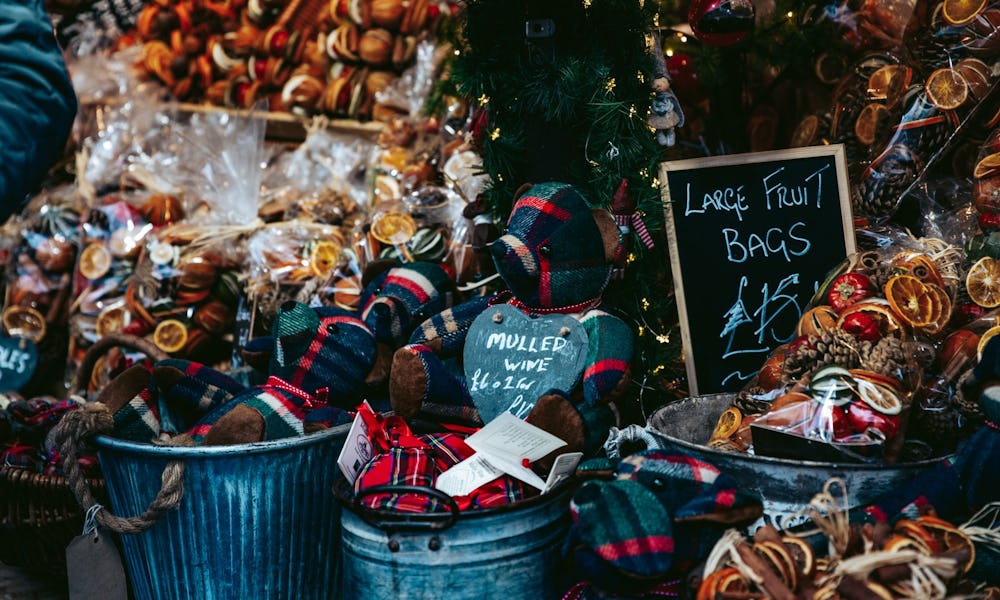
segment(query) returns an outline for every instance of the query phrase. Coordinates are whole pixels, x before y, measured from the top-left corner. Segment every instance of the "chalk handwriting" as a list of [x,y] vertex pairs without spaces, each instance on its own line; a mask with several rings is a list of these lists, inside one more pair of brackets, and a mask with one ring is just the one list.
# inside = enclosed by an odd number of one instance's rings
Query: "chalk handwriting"
[[[769,283],[765,282],[761,288],[761,301],[759,306],[751,313],[742,297],[749,282],[746,276],[741,276],[738,287],[736,300],[724,315],[724,324],[719,337],[726,340],[722,360],[743,354],[764,353],[770,351],[772,342],[783,343],[791,340],[794,335],[794,327],[792,332],[775,330],[775,323],[797,323],[802,313],[797,292],[789,289],[799,284],[799,276],[797,272],[784,277],[771,292]],[[736,344],[738,333],[745,333],[738,338],[744,341],[749,338],[745,334],[747,325],[756,325],[746,346]],[[734,375],[742,379],[742,375],[734,372],[724,377],[724,382]],[[779,319],[785,312],[791,312],[793,318]]]
[[692,206],[691,183],[687,183],[685,216],[696,214],[703,214],[709,211],[726,212],[735,211],[738,220],[743,221],[743,213],[749,209],[748,199],[743,193],[744,186],[739,186],[735,188],[729,188],[717,189],[709,193],[704,193],[699,206],[697,199]]
[[[801,183],[794,183],[783,181],[779,177],[786,168],[783,165],[762,179],[767,210],[772,210],[791,207],[804,206],[809,206],[814,203],[816,208],[821,208],[822,196],[822,173],[832,165],[826,164],[803,179]],[[814,196],[810,196],[810,187],[804,184],[815,180],[815,189]],[[778,179],[773,184],[772,179]]]
[[741,231],[731,228],[723,228],[722,232],[728,261],[734,263],[741,263],[754,258],[765,258],[776,255],[781,255],[786,262],[791,262],[793,256],[797,257],[805,255],[811,247],[811,242],[806,238],[801,236],[806,225],[801,221],[793,224],[789,227],[787,233],[778,227],[771,227],[762,235],[755,233],[750,233],[745,239],[741,239]]

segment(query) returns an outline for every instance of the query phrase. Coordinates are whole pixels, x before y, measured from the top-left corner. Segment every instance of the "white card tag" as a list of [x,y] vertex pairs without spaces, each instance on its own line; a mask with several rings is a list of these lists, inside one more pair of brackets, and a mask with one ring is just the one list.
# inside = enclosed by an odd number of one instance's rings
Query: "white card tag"
[[436,488],[454,497],[467,495],[476,489],[500,477],[503,473],[484,459],[482,455],[478,453],[456,464],[438,476],[435,482]]
[[[359,411],[356,415],[338,458],[338,465],[345,478],[353,485],[359,472],[371,459],[373,455],[373,451],[368,433],[368,429]],[[372,409],[365,400],[364,404],[369,411]]]
[[522,420],[510,413],[501,414],[477,432],[466,439],[466,444],[478,452],[484,453],[491,458],[496,457],[520,464],[524,458],[531,462],[535,462],[566,444],[563,440],[541,429]]
[[113,541],[107,532],[96,532],[79,535],[70,542],[66,550],[68,588],[70,600],[127,600],[128,593],[124,569],[121,558]]
[[[528,467],[523,464],[525,460],[532,463],[546,456],[557,449],[566,445],[564,441],[549,433],[524,421],[512,414],[505,411],[477,432],[465,439],[466,444],[476,451],[477,464],[484,462],[496,470],[510,475],[540,490],[544,489],[546,483]],[[465,481],[465,476],[460,472],[456,479]],[[485,477],[481,467],[476,467],[481,471],[480,476]],[[470,493],[478,485],[464,492]],[[458,466],[444,472],[443,476]],[[488,483],[490,479],[479,484]],[[451,484],[446,479],[446,485]],[[467,489],[464,485],[460,489]]]
[[572,476],[583,455],[581,452],[560,454],[555,460],[547,478],[541,494],[547,493]]

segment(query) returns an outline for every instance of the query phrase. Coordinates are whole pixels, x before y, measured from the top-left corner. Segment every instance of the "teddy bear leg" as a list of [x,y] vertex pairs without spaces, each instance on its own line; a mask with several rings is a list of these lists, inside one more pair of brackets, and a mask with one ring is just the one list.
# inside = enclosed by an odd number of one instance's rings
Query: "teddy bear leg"
[[525,421],[558,437],[568,443],[540,461],[543,466],[550,465],[552,460],[559,454],[570,452],[582,452],[586,455],[591,456],[602,447],[610,429],[615,423],[614,414],[607,405],[590,406],[584,403],[576,404],[565,394],[556,390],[552,390],[538,399],[534,407],[527,417]]
[[419,414],[449,420],[476,422],[479,418],[468,392],[462,381],[451,372],[431,349],[421,344],[412,344],[399,349],[394,353],[389,388],[391,406],[395,413],[408,419],[414,418]]

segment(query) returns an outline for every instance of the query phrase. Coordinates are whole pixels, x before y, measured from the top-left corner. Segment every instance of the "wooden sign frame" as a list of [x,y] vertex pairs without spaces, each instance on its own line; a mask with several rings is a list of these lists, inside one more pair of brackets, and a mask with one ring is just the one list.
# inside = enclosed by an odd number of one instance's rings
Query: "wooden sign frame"
[[[776,163],[801,159],[826,158],[831,159],[836,173],[837,197],[844,238],[845,257],[856,252],[846,155],[843,145],[834,145],[805,147],[782,150],[661,162],[660,167],[661,196],[664,202],[665,218],[676,304],[680,319],[681,332],[690,395],[723,391],[699,384],[689,309],[692,299],[690,290],[685,290],[684,264],[678,243],[677,221],[674,212],[675,199],[671,197],[670,180],[682,172],[720,167],[736,167],[761,163]],[[832,263],[824,266],[827,271],[837,265]],[[825,273],[814,273],[821,282]],[[766,355],[761,356],[761,366]]]

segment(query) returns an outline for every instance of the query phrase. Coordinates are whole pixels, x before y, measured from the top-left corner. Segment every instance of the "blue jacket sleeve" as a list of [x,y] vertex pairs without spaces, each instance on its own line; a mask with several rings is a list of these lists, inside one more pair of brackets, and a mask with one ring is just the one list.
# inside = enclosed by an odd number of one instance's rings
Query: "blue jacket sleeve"
[[77,101],[48,17],[41,0],[0,0],[0,220],[4,220],[21,206],[27,195],[36,189],[47,171],[60,155],[70,132],[77,107]]

